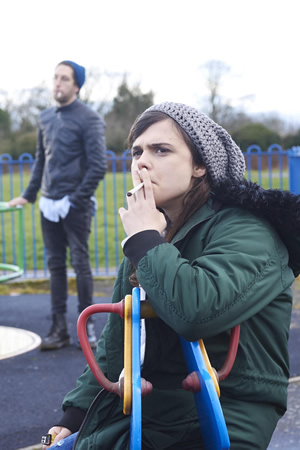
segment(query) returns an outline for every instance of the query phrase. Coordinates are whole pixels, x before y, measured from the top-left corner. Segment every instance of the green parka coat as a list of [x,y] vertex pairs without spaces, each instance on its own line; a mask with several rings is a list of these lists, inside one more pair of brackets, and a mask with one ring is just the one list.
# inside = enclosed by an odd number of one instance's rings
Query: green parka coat
[[[184,449],[201,448],[201,438],[192,394],[183,390],[180,383],[188,375],[178,335],[190,341],[203,338],[213,368],[220,369],[227,353],[231,328],[240,323],[241,327],[239,346],[235,363],[229,376],[220,383],[221,394],[220,398],[233,449],[249,448],[242,443],[252,442],[252,448],[266,448],[278,420],[286,409],[289,372],[288,343],[292,298],[290,287],[294,280],[293,267],[296,274],[300,267],[300,239],[293,241],[293,261],[289,260],[289,253],[278,233],[269,221],[240,207],[218,205],[210,199],[184,226],[169,244],[154,231],[139,233],[126,242],[125,250],[137,264],[137,277],[159,318],[146,320],[146,350],[142,376],[153,384],[153,392],[142,400],[143,419],[142,436],[144,449],[180,448]],[[122,401],[116,395],[102,391],[88,366],[78,380],[75,389],[66,395],[63,405],[65,415],[60,424],[76,431],[85,417],[74,448],[78,450],[95,449],[126,449],[128,443],[130,418],[122,414]],[[102,370],[109,380],[117,381],[123,367],[123,321],[117,314],[111,314],[98,344],[96,358]],[[126,256],[120,267],[115,284],[112,302],[118,302],[133,290],[128,278],[133,268]]]

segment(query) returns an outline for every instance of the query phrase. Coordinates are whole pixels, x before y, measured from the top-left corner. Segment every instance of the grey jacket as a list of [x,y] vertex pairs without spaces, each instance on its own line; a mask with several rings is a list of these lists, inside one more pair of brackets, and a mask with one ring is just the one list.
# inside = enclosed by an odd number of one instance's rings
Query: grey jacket
[[37,148],[34,164],[29,185],[22,195],[30,202],[35,202],[40,187],[43,196],[55,200],[62,199],[65,195],[69,195],[70,202],[77,208],[83,207],[96,189],[100,180],[104,177],[107,164],[106,159],[105,124],[98,114],[77,99],[71,104],[60,108],[53,107],[45,110],[41,113],[39,121]]

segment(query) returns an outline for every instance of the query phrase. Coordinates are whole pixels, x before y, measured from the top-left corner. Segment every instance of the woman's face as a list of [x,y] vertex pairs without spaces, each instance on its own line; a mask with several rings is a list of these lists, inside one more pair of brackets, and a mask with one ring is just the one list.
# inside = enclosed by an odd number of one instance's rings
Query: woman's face
[[172,119],[166,119],[152,125],[134,141],[131,151],[132,153],[132,165],[131,170],[139,172],[143,168],[147,168],[152,185],[156,206],[161,207],[172,221],[180,213],[184,196],[191,186],[192,179],[196,177],[200,177],[204,175],[206,170],[203,166],[197,166],[193,161],[191,152],[181,135],[176,128]]

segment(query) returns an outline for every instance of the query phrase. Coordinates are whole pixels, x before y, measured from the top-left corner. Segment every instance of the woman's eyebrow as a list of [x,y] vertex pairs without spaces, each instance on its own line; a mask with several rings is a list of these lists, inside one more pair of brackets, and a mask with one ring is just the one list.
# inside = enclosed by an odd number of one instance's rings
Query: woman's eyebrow
[[[166,143],[162,142],[158,142],[158,143],[147,144],[146,147],[152,149],[154,149],[163,146],[171,146],[173,145],[167,142]],[[142,150],[143,148],[143,146],[139,145],[134,145],[131,150]]]
[[134,145],[133,147],[132,145],[132,150],[141,149],[141,146],[139,145]]
[[163,146],[173,146],[170,143],[166,142],[157,142],[159,143],[154,143],[148,146],[151,148],[155,148]]

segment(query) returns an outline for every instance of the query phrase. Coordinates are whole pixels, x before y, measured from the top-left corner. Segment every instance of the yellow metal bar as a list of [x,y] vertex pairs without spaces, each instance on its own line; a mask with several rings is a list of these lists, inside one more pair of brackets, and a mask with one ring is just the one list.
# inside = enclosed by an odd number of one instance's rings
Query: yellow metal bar
[[208,371],[212,379],[216,390],[218,395],[219,398],[220,396],[220,390],[218,381],[216,377],[216,375],[212,367],[207,353],[205,348],[204,343],[202,339],[198,340],[198,341],[200,348],[202,354]]

